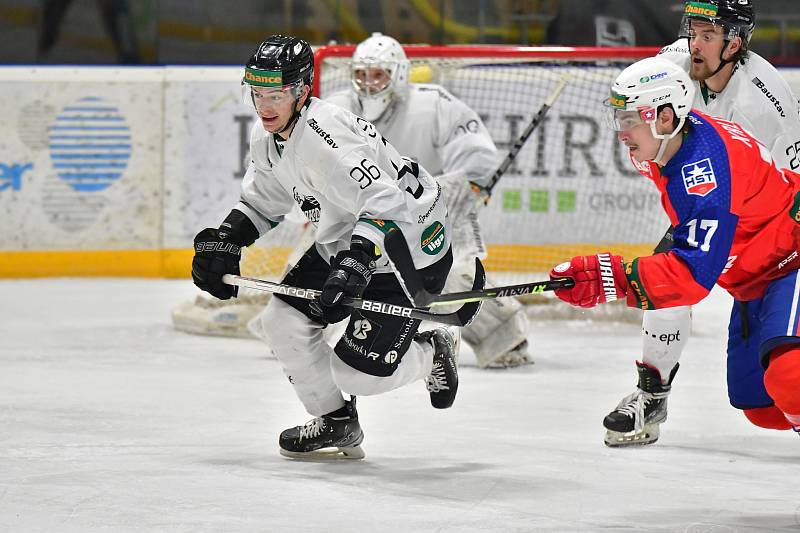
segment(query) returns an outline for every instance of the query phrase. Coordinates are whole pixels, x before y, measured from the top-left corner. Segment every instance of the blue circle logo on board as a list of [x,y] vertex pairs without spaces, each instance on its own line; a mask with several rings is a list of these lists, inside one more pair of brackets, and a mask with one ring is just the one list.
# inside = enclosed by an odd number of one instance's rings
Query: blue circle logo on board
[[120,178],[128,165],[132,149],[130,130],[118,108],[98,97],[85,97],[62,109],[49,131],[49,145],[51,161],[58,176],[77,192],[94,192],[104,190]]

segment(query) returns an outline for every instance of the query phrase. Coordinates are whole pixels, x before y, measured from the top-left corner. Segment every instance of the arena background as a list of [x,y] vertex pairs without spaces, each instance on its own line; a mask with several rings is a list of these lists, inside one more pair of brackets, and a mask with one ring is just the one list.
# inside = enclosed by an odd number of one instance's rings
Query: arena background
[[[16,230],[0,234],[0,277],[67,275],[188,276],[192,237],[201,227],[216,226],[235,202],[247,152],[246,135],[254,117],[238,96],[241,65],[265,36],[278,32],[298,34],[317,47],[358,42],[374,31],[383,31],[407,45],[565,46],[646,47],[645,55],[675,39],[682,2],[543,0],[395,0],[255,1],[224,2],[176,0],[4,0],[0,5],[0,100],[15,103],[0,107],[0,120],[8,126],[0,132],[0,213]],[[604,95],[606,80],[587,86],[570,85],[544,126],[528,142],[481,217],[490,251],[488,268],[532,273],[600,241],[627,255],[649,249],[666,226],[655,192],[631,170],[610,131],[603,129],[598,101]],[[752,49],[776,63],[796,93],[800,93],[800,3],[794,0],[759,0]],[[518,99],[502,109],[499,98],[457,81],[447,87],[481,113],[501,151],[507,148],[547,95],[549,86],[538,79],[497,84]],[[68,128],[97,138],[96,164],[69,172],[72,150],[57,133]],[[602,238],[613,223],[626,230],[609,241]],[[284,236],[279,255],[285,257],[292,234]],[[590,69],[572,65],[573,78]]]

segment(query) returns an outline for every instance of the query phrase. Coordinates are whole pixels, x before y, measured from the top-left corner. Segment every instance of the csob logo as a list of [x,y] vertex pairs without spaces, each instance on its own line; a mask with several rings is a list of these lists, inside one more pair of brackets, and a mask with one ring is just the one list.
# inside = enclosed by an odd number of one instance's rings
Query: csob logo
[[9,164],[0,163],[0,192],[8,189],[16,191],[21,190],[22,184],[22,176],[27,171],[32,170],[34,164],[30,163],[20,164],[15,163]]

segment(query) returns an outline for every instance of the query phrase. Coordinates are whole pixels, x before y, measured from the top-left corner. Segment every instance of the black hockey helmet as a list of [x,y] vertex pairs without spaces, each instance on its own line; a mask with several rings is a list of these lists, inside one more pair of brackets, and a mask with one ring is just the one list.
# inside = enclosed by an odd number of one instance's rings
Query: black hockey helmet
[[256,51],[246,63],[245,72],[243,83],[253,86],[274,87],[283,87],[295,85],[312,85],[314,74],[314,59],[313,52],[309,44],[301,38],[282,35],[273,35],[261,43]]
[[679,37],[690,37],[690,20],[702,20],[722,27],[724,31],[724,38],[726,43],[738,36],[742,38],[742,48],[731,61],[735,61],[744,57],[748,49],[750,40],[755,26],[755,15],[753,5],[753,0],[704,0],[700,1],[690,0],[685,2],[683,18],[681,24]]

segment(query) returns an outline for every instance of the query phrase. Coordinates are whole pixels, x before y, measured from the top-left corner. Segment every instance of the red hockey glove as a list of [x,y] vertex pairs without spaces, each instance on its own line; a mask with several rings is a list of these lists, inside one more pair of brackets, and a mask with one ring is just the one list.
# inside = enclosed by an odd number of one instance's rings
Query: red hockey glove
[[625,297],[628,290],[628,284],[621,257],[612,255],[608,251],[592,256],[578,256],[553,268],[550,273],[551,279],[569,277],[575,280],[574,287],[567,289],[560,289],[555,291],[556,296],[571,305],[586,308],[591,308],[599,304]]

